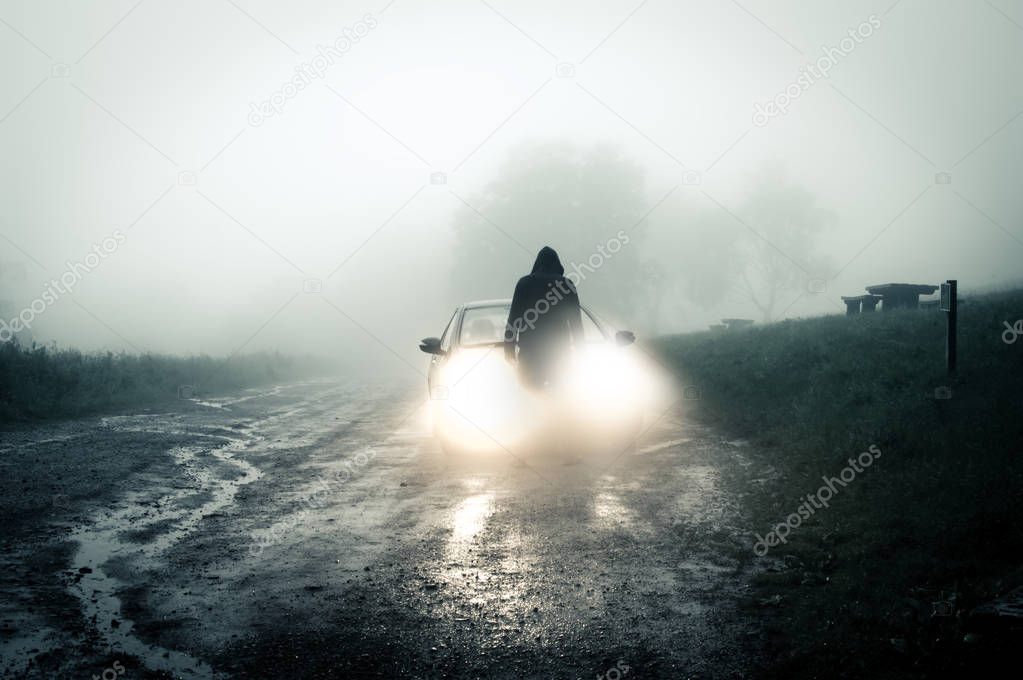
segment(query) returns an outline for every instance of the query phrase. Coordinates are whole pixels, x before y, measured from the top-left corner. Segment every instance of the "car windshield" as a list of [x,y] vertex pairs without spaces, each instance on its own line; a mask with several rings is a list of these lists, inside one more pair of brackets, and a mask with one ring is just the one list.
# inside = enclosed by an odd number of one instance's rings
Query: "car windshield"
[[[492,306],[469,308],[465,310],[460,333],[460,345],[465,346],[478,346],[504,342],[504,331],[509,311],[510,305],[496,305]],[[582,312],[582,323],[584,338],[586,344],[606,342],[607,338],[585,308]]]
[[509,311],[509,306],[488,306],[484,307],[469,308],[465,310],[460,333],[460,345],[465,346],[476,346],[503,342],[505,326]]

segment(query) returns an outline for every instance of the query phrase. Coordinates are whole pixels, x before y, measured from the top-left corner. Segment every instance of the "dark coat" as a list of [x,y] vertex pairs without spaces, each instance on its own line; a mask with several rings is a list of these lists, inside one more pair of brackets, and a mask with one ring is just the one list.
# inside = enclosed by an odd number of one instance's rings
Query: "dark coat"
[[539,251],[531,273],[519,279],[514,294],[506,327],[506,352],[511,358],[517,345],[520,367],[527,381],[539,387],[553,378],[553,374],[573,345],[582,343],[582,325],[578,294],[572,282],[564,276],[564,269],[556,252],[551,247],[544,247]]

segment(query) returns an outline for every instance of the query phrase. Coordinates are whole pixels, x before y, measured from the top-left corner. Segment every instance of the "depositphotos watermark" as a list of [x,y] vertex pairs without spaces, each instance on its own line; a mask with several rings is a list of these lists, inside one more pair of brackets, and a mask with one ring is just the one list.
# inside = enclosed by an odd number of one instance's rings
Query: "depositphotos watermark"
[[602,673],[596,675],[596,680],[620,680],[630,673],[631,668],[624,660],[619,659],[614,666]]
[[1007,321],[1002,321],[1005,328],[1001,336],[1003,343],[1010,345],[1015,343],[1021,335],[1023,337],[1023,319],[1021,319],[1012,324]]
[[376,451],[370,446],[343,463],[342,467],[332,475],[319,477],[314,484],[316,490],[299,501],[302,508],[282,521],[274,524],[265,530],[253,532],[249,552],[254,557],[260,555],[264,549],[279,543],[287,533],[303,522],[310,513],[321,510],[326,496],[337,491],[352,478],[356,468],[362,468],[375,457]]
[[574,262],[570,263],[572,271],[566,272],[565,277],[571,280],[573,284],[577,286],[586,279],[585,270],[591,273],[600,268],[632,240],[624,230],[619,230],[614,237],[607,239],[604,244],[595,245],[596,252],[592,253],[582,265]]
[[797,78],[764,104],[755,103],[752,121],[758,127],[765,127],[773,117],[786,114],[793,100],[797,99],[814,84],[823,78],[828,78],[830,70],[843,58],[847,56],[860,44],[881,26],[881,20],[873,13],[855,29],[848,29],[848,37],[842,39],[837,46],[822,46],[823,55],[814,62],[808,63],[801,68]]
[[80,262],[67,261],[65,270],[58,279],[51,279],[39,296],[33,300],[17,315],[9,320],[0,319],[0,342],[9,342],[22,330],[31,329],[36,318],[43,313],[63,295],[72,292],[73,288],[85,275],[99,266],[102,261],[117,250],[128,239],[119,229],[115,229],[111,236],[106,237],[98,244],[94,244],[91,252],[84,256]]
[[871,445],[868,450],[860,453],[857,457],[848,459],[849,465],[841,470],[837,477],[822,477],[824,484],[814,493],[805,496],[805,501],[798,506],[795,512],[791,514],[782,522],[777,525],[764,537],[756,534],[757,540],[753,548],[755,554],[760,557],[766,556],[771,547],[786,543],[789,533],[800,526],[802,522],[815,514],[815,510],[829,507],[830,500],[838,493],[839,489],[845,487],[882,455],[882,451],[875,445]]
[[565,279],[557,282],[543,297],[512,322],[505,335],[506,342],[511,342],[516,334],[528,326],[532,331],[538,319],[549,311],[568,295],[575,293],[579,283],[586,279],[587,273],[591,274],[600,268],[632,240],[624,230],[619,230],[614,236],[608,239],[602,244],[597,244],[593,253],[582,263],[570,263],[571,272],[566,269]]
[[378,25],[377,19],[371,14],[367,14],[351,27],[344,27],[341,34],[328,46],[318,44],[316,48],[317,54],[308,62],[304,62],[294,67],[296,74],[265,100],[258,103],[250,102],[250,111],[247,118],[250,126],[258,127],[267,119],[281,114],[287,101],[295,97],[315,80],[323,78],[328,70],[359,41]]
[[115,660],[111,667],[104,669],[101,675],[92,674],[92,680],[113,680],[125,674],[125,667],[120,660]]

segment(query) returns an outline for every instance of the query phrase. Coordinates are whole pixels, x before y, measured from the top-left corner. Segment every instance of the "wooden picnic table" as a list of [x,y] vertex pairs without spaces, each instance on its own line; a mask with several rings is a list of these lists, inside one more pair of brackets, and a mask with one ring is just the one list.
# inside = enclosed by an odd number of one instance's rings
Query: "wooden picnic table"
[[927,284],[887,283],[865,287],[867,292],[881,297],[882,305],[882,311],[889,311],[902,308],[919,308],[919,295],[930,295],[937,291],[938,286]]
[[875,311],[877,305],[882,299],[881,295],[866,294],[868,295],[850,296],[841,296],[847,307],[847,315],[856,315],[862,312],[871,312]]

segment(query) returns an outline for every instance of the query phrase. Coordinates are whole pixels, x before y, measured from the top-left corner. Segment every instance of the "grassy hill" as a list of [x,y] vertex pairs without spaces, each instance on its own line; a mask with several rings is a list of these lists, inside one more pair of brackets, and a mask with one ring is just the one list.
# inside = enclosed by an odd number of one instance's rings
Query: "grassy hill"
[[[944,359],[945,315],[936,311],[912,310],[789,321],[742,331],[671,336],[656,340],[656,350],[689,384],[699,387],[701,417],[749,441],[755,472],[736,470],[730,482],[750,511],[750,549],[740,557],[772,566],[757,578],[750,608],[770,621],[777,676],[882,677],[963,676],[1006,646],[1003,637],[972,635],[967,613],[976,605],[1023,583],[1023,393],[1018,384],[1023,374],[1023,338],[1013,345],[1003,342],[1004,323],[1023,318],[1023,291],[971,297],[960,304],[959,371],[955,380],[946,377]],[[827,508],[818,509],[763,559],[753,553],[754,534],[765,535],[822,485],[822,476],[834,476],[872,445],[883,454],[837,493]]]

